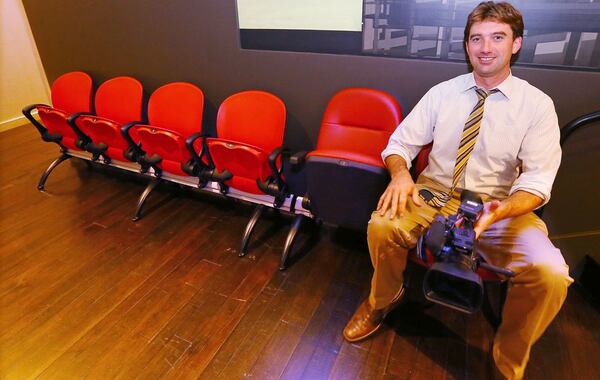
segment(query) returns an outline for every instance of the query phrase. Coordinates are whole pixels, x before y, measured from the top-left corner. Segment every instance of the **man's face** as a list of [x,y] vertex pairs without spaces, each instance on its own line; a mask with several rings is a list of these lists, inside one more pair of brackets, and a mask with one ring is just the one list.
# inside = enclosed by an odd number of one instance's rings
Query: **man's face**
[[467,53],[475,74],[483,78],[490,78],[507,76],[510,70],[510,62],[512,54],[517,53],[521,46],[522,39],[521,37],[514,39],[512,30],[508,24],[494,21],[485,21],[472,24],[466,46]]

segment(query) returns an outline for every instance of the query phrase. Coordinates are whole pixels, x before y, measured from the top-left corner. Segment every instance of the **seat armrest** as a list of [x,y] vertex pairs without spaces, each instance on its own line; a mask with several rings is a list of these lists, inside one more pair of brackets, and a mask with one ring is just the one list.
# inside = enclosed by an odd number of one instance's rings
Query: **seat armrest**
[[[182,169],[188,174],[204,178],[208,169],[207,165],[202,162],[202,158],[206,153],[207,150],[204,139],[206,136],[201,132],[197,132],[186,138],[185,143],[186,148],[191,156],[191,160],[186,163],[187,164],[182,164]],[[194,146],[194,142],[200,138],[202,138],[200,155],[195,151]]]
[[204,139],[205,136],[202,132],[197,132],[186,138],[185,143],[187,149],[191,155],[195,162],[199,164],[201,161],[201,157],[204,155],[205,151],[204,140],[202,142],[202,149],[199,155],[194,149],[193,145],[196,140],[200,138]]
[[[284,160],[289,157],[289,149],[282,147],[275,148],[269,155],[268,158],[269,165],[273,174],[275,180],[280,189],[284,189],[284,182],[281,174],[282,174],[283,170]],[[279,156],[282,158],[281,162],[281,166],[278,170],[276,163]]]
[[308,151],[299,151],[301,152],[297,152],[290,156],[288,161],[291,165],[296,166],[300,166],[304,164]]
[[593,122],[600,121],[600,110],[587,114],[583,115],[573,120],[566,125],[561,129],[561,134],[560,143],[562,147],[571,134],[581,127],[588,124]]
[[36,104],[32,104],[25,107],[22,110],[23,115],[30,121],[39,132],[42,136],[43,139],[46,135],[47,135],[48,131],[39,121],[34,118],[32,114],[33,110],[40,106],[46,107],[50,107],[49,106],[45,104],[38,103]]
[[90,113],[84,112],[79,112],[71,115],[67,118],[67,122],[78,136],[78,140],[77,145],[85,149],[85,145],[92,140],[88,136],[83,133],[76,124],[77,119],[82,116],[96,116]]
[[143,121],[132,121],[122,126],[120,130],[123,137],[128,143],[134,154],[130,157],[133,161],[137,161],[137,158],[142,157],[145,153],[141,148],[141,146],[135,143],[135,141],[130,137],[129,131],[132,127],[136,125],[143,124]]

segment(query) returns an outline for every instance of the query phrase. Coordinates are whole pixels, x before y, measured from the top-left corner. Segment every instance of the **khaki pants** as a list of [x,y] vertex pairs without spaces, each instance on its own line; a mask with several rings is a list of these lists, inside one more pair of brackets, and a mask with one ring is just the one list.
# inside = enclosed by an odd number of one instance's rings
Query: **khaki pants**
[[[560,252],[549,240],[545,223],[532,212],[521,216],[500,221],[492,225],[480,236],[478,248],[481,255],[491,264],[509,268],[517,274],[511,279],[502,317],[502,323],[495,336],[493,348],[493,357],[498,368],[503,375],[511,379],[522,379],[532,346],[542,334],[558,312],[566,297],[568,287],[573,281],[569,276],[568,268]],[[368,228],[368,243],[374,270],[369,301],[376,310],[388,305],[403,284],[403,274],[407,261],[408,249],[415,246],[418,238],[429,225],[438,212],[446,216],[456,213],[460,201],[456,193],[454,198],[440,210],[427,205],[416,207],[409,197],[405,216],[391,220],[387,215],[383,217],[373,212]]]

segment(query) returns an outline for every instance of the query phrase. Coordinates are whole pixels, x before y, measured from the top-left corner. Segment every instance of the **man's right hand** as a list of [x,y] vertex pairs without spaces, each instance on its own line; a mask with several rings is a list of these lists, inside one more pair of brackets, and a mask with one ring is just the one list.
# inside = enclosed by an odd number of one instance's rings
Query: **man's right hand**
[[422,204],[415,184],[407,168],[406,162],[400,156],[394,155],[386,157],[386,165],[391,174],[391,181],[382,195],[379,200],[376,211],[383,217],[389,209],[389,218],[392,219],[396,217],[396,215],[403,216],[406,210],[406,204],[408,197],[411,197],[416,206],[420,207]]

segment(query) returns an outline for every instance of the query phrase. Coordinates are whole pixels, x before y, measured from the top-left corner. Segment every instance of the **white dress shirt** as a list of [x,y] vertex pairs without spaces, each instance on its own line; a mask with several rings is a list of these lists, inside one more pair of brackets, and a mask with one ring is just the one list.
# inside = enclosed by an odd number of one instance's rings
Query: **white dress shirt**
[[[550,198],[551,188],[561,160],[560,133],[557,117],[552,100],[540,90],[511,74],[497,88],[499,92],[489,95],[486,100],[479,135],[460,182],[456,188],[470,190],[498,199],[503,199],[519,189],[543,198],[545,204]],[[434,142],[428,165],[421,175],[426,182],[434,182],[447,191],[451,188],[456,156],[465,122],[477,102],[476,86],[473,74],[465,74],[439,84],[429,90],[393,133],[386,148],[382,153],[382,159],[394,154],[399,155],[410,165],[422,146]]]

